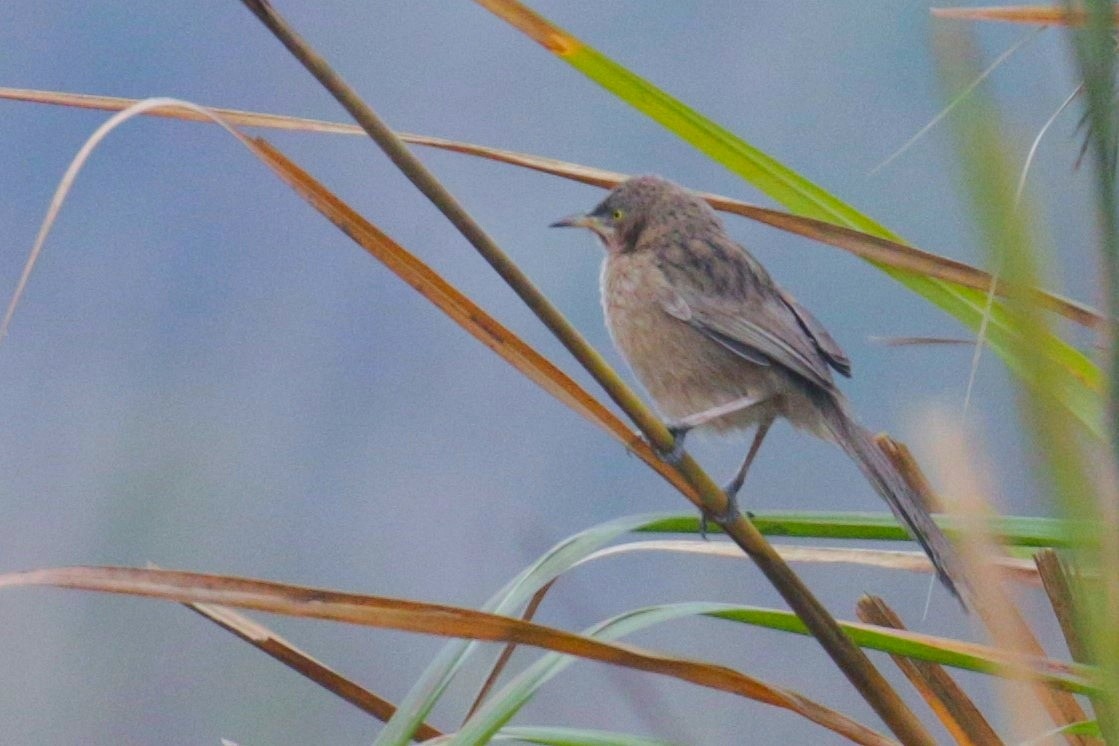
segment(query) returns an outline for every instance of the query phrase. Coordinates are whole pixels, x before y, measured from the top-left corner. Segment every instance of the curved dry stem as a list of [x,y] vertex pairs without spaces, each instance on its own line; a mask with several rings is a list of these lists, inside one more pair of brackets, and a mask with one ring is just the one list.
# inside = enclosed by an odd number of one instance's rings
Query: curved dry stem
[[858,743],[885,746],[894,742],[859,723],[792,690],[775,686],[723,666],[654,652],[626,644],[608,642],[509,617],[452,606],[349,593],[242,578],[165,570],[112,567],[69,567],[0,575],[0,587],[49,586],[150,597],[191,604],[216,604],[304,618],[319,619],[401,631],[494,642],[511,642],[666,676],[786,709]]
[[223,127],[245,144],[246,138],[213,114],[192,103],[169,98],[153,98],[134,103],[108,119],[89,137],[69,164],[54,193],[33,245],[3,316],[0,320],[0,343],[6,337],[13,318],[47,238],[76,178],[93,152],[107,136],[119,126],[133,117],[154,109],[167,109],[188,110]]
[[[851,229],[773,209],[765,208],[721,195],[707,193],[702,195],[715,209],[733,214],[843,250],[878,264],[985,291],[992,286],[992,277],[982,270],[944,256]],[[398,137],[405,142],[521,167],[604,188],[611,188],[630,177],[625,174],[552,158],[425,135],[399,132]],[[295,131],[332,134],[365,135],[365,131],[356,125],[225,108],[206,107],[212,112],[231,124]],[[0,87],[0,98],[117,112],[138,102],[133,99],[104,96]],[[1103,319],[1099,312],[1084,304],[1041,289],[1032,291],[1040,305],[1079,324],[1094,328],[1102,326]],[[208,123],[212,119],[195,111],[174,107],[154,107],[145,111],[145,115]],[[1010,290],[1005,284],[995,283],[995,294],[1005,298]]]
[[694,488],[656,454],[649,445],[566,374],[413,255],[401,247],[264,140],[251,140],[236,130],[223,114],[189,102],[164,97],[133,102],[97,128],[78,151],[60,181],[0,324],[0,343],[4,339],[48,236],[79,173],[99,144],[119,126],[132,117],[158,112],[165,116],[180,115],[215,123],[222,127],[363,248],[423,295],[477,339],[495,352],[528,378],[588,420],[598,425],[678,489],[694,497]]

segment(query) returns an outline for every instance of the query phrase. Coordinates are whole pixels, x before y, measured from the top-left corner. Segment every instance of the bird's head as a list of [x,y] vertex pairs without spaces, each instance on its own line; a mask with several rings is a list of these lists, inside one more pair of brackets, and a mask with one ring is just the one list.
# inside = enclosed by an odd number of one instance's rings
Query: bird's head
[[551,227],[575,227],[586,228],[597,234],[608,252],[625,252],[634,250],[638,245],[638,241],[645,229],[658,221],[665,215],[667,203],[697,201],[689,192],[662,177],[649,175],[631,178],[618,186],[589,213],[572,215],[553,223]]

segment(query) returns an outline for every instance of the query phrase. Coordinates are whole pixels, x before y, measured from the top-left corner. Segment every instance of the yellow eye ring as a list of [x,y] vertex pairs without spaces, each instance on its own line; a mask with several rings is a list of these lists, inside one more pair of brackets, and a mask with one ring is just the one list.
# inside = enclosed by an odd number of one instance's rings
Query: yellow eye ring
[[621,209],[615,209],[612,213],[612,219],[616,221],[620,220],[624,214]]

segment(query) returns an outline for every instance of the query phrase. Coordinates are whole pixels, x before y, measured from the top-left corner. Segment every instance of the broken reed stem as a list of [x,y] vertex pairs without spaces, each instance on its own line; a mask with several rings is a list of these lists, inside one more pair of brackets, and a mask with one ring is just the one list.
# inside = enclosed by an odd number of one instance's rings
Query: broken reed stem
[[[1068,567],[1056,550],[1047,548],[1034,553],[1034,560],[1048,598],[1072,659],[1078,663],[1091,664],[1091,658],[1077,624],[1077,612],[1076,595],[1073,588],[1074,578],[1070,576]],[[1097,716],[1107,705],[1106,701],[1096,697],[1089,697]]]
[[[957,742],[969,746],[1003,746],[1003,742],[971,699],[940,665],[896,655],[890,655],[893,661],[918,691]],[[856,610],[858,617],[864,622],[898,630],[907,630],[900,618],[880,597],[864,596],[858,602]]]
[[1040,577],[1065,640],[1072,659],[1081,663],[1089,663],[1089,658],[1086,648],[1077,628],[1075,620],[1075,601],[1067,570],[1056,551],[1047,547],[1035,553],[1034,558]]
[[944,507],[910,450],[905,444],[885,434],[875,435],[875,442],[906,481],[914,490],[921,499],[928,513],[944,513]]

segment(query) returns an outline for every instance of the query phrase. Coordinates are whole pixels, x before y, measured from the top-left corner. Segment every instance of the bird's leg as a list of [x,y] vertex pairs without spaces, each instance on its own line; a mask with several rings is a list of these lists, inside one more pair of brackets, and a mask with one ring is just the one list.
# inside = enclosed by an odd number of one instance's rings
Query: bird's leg
[[679,464],[684,452],[684,443],[687,433],[694,429],[721,417],[748,409],[764,401],[766,397],[745,396],[677,420],[666,421],[666,426],[674,438],[674,444],[672,450],[666,453],[660,453],[663,459],[674,466]]
[[744,460],[732,479],[723,487],[724,491],[732,505],[737,510],[737,495],[743,485],[749,469],[760,448],[763,441],[774,421],[774,416],[769,416],[758,424],[752,444]]
[[[728,506],[724,514],[709,517],[716,523],[722,525],[734,518],[739,512],[737,496],[743,485],[748,471],[759,450],[762,443],[775,418],[772,415],[759,422],[751,445],[745,458],[733,478],[722,488],[728,500]],[[704,514],[701,518],[701,535],[706,539],[706,532],[708,516]]]
[[[673,450],[668,453],[662,453],[662,457],[670,464],[678,465],[684,453],[684,440],[689,431],[719,418],[749,409],[767,400],[765,396],[745,396],[688,416],[684,418],[666,423],[674,438]],[[707,539],[707,528],[709,519],[721,525],[729,520],[738,512],[736,496],[741,487],[748,469],[766,433],[774,419],[770,417],[760,423],[753,443],[745,461],[732,481],[733,489],[724,488],[729,501],[727,511],[717,516],[710,516],[705,512],[701,513],[700,532],[702,538]]]

